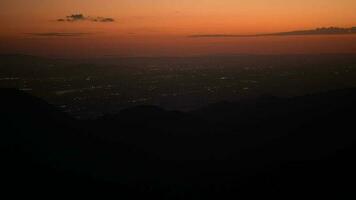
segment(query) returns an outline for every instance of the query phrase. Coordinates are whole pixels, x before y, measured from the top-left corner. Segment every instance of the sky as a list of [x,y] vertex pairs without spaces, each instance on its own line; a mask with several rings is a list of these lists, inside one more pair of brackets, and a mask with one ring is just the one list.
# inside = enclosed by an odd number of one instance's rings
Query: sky
[[67,0],[0,0],[0,53],[21,53],[54,56],[103,56],[107,55],[130,56],[181,56],[215,54],[230,54],[247,53],[251,54],[296,53],[356,53],[356,37],[352,35],[304,36],[241,38],[192,38],[188,35],[227,34],[260,34],[299,30],[306,30],[321,27],[356,27],[356,0],[214,0]]

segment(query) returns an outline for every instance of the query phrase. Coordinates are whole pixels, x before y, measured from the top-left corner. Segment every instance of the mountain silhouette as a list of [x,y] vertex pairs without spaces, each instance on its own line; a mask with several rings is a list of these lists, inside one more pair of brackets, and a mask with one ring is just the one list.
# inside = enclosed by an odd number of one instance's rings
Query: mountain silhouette
[[238,197],[242,195],[261,196],[289,194],[293,196],[314,195],[318,197],[336,194],[354,195],[355,165],[355,134],[354,117],[356,109],[356,89],[351,88],[289,98],[282,98],[265,96],[255,100],[245,100],[238,102],[222,102],[189,112],[170,111],[154,106],[141,106],[125,109],[120,112],[89,120],[81,120],[75,119],[59,111],[53,106],[40,99],[15,89],[0,89],[1,151],[2,160],[1,171],[2,180],[7,191],[28,191],[35,194],[35,188],[65,194],[72,192],[88,195],[101,194],[112,194],[126,198],[137,198],[151,197],[167,199],[207,199],[226,198],[230,196]]

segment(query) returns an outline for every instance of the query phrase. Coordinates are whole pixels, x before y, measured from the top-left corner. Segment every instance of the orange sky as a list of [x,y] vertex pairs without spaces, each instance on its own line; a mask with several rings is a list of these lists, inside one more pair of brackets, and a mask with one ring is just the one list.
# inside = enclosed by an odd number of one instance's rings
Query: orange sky
[[[309,29],[326,26],[351,27],[356,25],[356,0],[350,0],[240,0],[79,0],[0,0],[0,54],[8,51],[39,54],[58,55],[64,54],[93,55],[102,55],[106,54],[131,56],[142,55],[187,55],[232,53],[301,53],[356,52],[356,40],[354,36],[305,36],[281,38],[277,37],[255,38],[238,38],[192,39],[185,36],[195,34],[248,34],[265,33]],[[116,21],[112,23],[103,23],[87,21],[75,22],[59,22],[55,20],[76,13],[94,17],[113,17]],[[91,33],[87,35],[75,37],[48,37],[31,35],[28,33]]]

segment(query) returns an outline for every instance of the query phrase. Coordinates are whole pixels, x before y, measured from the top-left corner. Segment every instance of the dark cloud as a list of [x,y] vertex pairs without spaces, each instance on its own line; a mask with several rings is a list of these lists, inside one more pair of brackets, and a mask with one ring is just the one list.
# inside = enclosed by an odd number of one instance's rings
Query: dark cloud
[[88,35],[92,34],[91,33],[79,32],[46,32],[44,33],[26,33],[29,35],[41,37],[80,37]]
[[311,30],[300,30],[287,32],[283,32],[264,34],[244,35],[223,34],[207,34],[195,35],[191,35],[188,37],[199,38],[216,38],[237,37],[252,37],[273,36],[288,36],[309,35],[331,35],[352,34],[356,34],[356,27],[348,28],[329,27],[327,28],[319,28]]
[[100,22],[114,22],[115,20],[116,19],[105,17],[94,17],[86,16],[82,14],[73,14],[68,16],[67,16],[64,18],[57,19],[58,22],[78,22],[83,21]]
[[82,14],[73,14],[71,15],[66,17],[67,20],[70,21],[77,21],[86,20],[87,18],[83,16],[85,15]]
[[92,21],[99,22],[112,22],[116,21],[112,18],[108,18],[98,17],[97,18],[93,18]]

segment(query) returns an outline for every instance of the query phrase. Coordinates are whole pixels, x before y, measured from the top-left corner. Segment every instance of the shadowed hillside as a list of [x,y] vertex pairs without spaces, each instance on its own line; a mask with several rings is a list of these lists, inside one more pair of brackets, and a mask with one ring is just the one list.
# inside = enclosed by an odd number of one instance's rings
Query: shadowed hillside
[[112,193],[121,197],[145,197],[152,196],[167,199],[177,199],[222,198],[232,195],[236,197],[247,194],[253,196],[279,195],[284,193],[296,195],[311,194],[322,196],[334,194],[352,194],[355,186],[352,182],[355,177],[354,164],[356,135],[355,137],[354,117],[356,109],[356,89],[337,90],[291,98],[281,98],[265,96],[253,101],[227,102],[216,103],[191,112],[169,111],[155,106],[141,106],[124,109],[120,113],[107,115],[93,120],[77,120],[60,112],[42,100],[14,89],[0,89],[1,146],[3,162],[1,172],[2,180],[6,185],[7,190],[27,190],[36,193],[36,189],[65,193],[70,191],[83,192],[87,194]]

